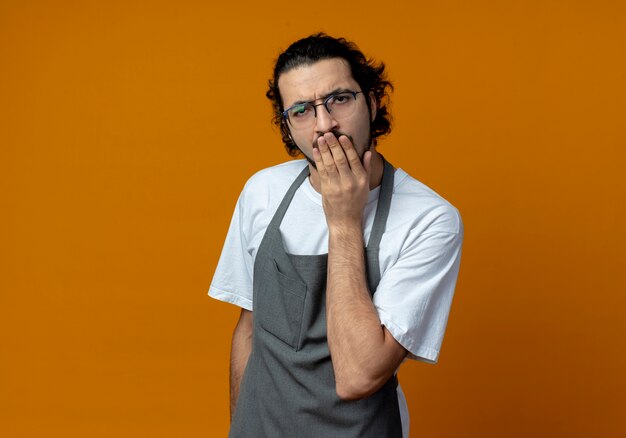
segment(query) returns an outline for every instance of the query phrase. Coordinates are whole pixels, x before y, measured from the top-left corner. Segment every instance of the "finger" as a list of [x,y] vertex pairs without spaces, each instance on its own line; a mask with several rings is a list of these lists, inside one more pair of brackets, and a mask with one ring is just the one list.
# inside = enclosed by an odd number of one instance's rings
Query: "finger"
[[323,163],[325,169],[325,173],[330,179],[335,180],[338,176],[338,172],[331,152],[328,144],[324,137],[320,137],[318,140],[318,149],[321,155],[321,159]]
[[362,164],[357,152],[352,143],[348,137],[343,135],[338,139],[344,151],[349,164],[350,168],[355,175],[360,175],[365,171]]
[[370,180],[371,168],[371,163],[372,153],[371,151],[367,151],[364,155],[363,160],[363,168],[367,175],[368,179],[368,181]]
[[321,154],[318,148],[313,148],[312,152],[313,156],[313,159],[315,163],[317,171],[320,176],[320,178],[325,178],[327,175],[326,169],[322,159]]
[[[350,169],[349,165],[348,160],[344,151],[342,144],[332,133],[327,133],[323,136],[328,145],[333,157],[334,162],[341,176],[350,176]],[[346,137],[341,135],[340,140],[342,137]]]

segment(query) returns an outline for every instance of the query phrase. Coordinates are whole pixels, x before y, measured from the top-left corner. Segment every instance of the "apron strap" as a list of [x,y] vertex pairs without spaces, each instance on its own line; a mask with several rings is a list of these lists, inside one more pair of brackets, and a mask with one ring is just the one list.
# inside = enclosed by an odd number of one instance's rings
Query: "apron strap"
[[[390,208],[394,182],[394,169],[392,165],[383,157],[384,166],[381,187],[380,189],[377,208],[367,247],[371,249],[378,248],[384,232],[386,223]],[[270,223],[267,229],[278,230],[285,214],[298,188],[309,175],[309,167],[307,164],[295,179],[283,198]]]
[[307,164],[291,185],[283,198],[270,223],[268,226],[267,230],[278,231],[283,218],[292,200],[295,193],[299,187],[308,176],[310,172],[308,164]]
[[380,155],[383,159],[384,165],[382,181],[378,199],[378,204],[371,232],[367,245],[368,249],[378,249],[384,232],[390,208],[394,183],[394,169],[392,165]]

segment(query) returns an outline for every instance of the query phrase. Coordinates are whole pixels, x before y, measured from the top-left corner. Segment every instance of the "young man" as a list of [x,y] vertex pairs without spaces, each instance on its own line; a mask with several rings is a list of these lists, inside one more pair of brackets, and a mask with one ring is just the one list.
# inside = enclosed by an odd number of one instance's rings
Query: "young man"
[[405,357],[436,363],[444,334],[459,267],[463,229],[458,211],[434,192],[399,169],[394,169],[376,150],[376,139],[391,130],[387,107],[389,83],[384,78],[384,65],[367,60],[353,43],[319,34],[297,41],[278,57],[267,95],[275,108],[275,122],[280,126],[286,147],[292,157],[302,153],[307,160],[294,160],[258,172],[246,184],[238,202],[209,294],[215,298],[241,306],[241,316],[233,334],[231,360],[231,437],[408,437],[407,405],[395,375]]

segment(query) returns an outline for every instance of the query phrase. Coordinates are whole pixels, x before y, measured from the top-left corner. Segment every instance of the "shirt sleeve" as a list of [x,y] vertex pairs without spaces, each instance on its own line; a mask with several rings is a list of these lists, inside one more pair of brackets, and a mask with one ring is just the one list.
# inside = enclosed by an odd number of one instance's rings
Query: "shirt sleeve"
[[408,350],[408,358],[433,363],[437,362],[446,327],[459,269],[463,235],[463,229],[458,212],[454,211],[457,216],[458,230],[454,231],[432,230],[410,231],[397,261],[384,272],[373,299],[376,308],[382,323],[400,344]]
[[245,199],[246,189],[244,188],[237,202],[218,264],[209,289],[209,296],[222,301],[234,304],[247,310],[252,310],[253,259],[252,255],[248,250],[248,232],[245,228]]

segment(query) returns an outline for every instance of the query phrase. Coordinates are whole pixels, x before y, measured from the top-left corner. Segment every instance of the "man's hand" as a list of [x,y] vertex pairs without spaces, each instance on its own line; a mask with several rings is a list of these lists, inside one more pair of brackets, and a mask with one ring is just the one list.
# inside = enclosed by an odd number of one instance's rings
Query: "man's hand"
[[333,133],[327,133],[318,139],[318,148],[313,148],[313,157],[319,174],[323,206],[330,232],[337,226],[340,230],[357,226],[362,230],[362,219],[364,208],[368,198],[370,179],[370,172],[371,152],[365,152],[362,164],[353,144],[347,136],[341,135],[338,140]]
[[369,293],[366,276],[363,235],[363,212],[368,198],[372,156],[370,151],[365,153],[361,164],[358,154],[348,137],[341,135],[338,140],[332,133],[327,133],[318,140],[318,148],[312,149],[319,176],[323,205],[329,230],[329,244],[326,307],[328,343],[334,371],[337,395],[341,398],[349,400],[363,398],[375,392],[394,374],[407,352],[382,325]]

